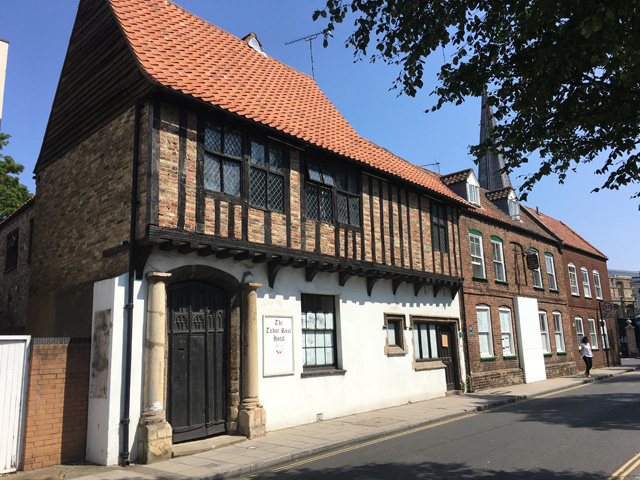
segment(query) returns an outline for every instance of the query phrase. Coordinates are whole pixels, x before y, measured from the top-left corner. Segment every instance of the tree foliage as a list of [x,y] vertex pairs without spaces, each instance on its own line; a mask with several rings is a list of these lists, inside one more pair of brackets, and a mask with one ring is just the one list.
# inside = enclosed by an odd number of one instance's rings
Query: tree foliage
[[31,193],[28,191],[27,187],[21,184],[17,176],[24,171],[24,166],[15,162],[12,157],[1,153],[3,149],[8,143],[9,135],[4,133],[0,133],[0,222],[12,213],[31,197]]
[[356,56],[399,66],[399,73],[393,87],[412,97],[430,80],[423,78],[426,58],[440,48],[449,47],[456,53],[442,65],[433,92],[438,98],[430,110],[435,112],[446,103],[460,104],[468,96],[481,96],[486,85],[498,124],[488,142],[471,148],[471,153],[479,159],[486,150],[503,151],[508,174],[527,162],[532,153],[538,153],[541,159],[538,171],[525,177],[521,190],[522,199],[542,177],[553,174],[562,182],[582,162],[599,161],[597,172],[605,177],[601,188],[614,189],[640,181],[637,144],[640,139],[640,0],[327,0],[326,7],[314,13],[314,19],[326,18],[325,47],[333,30],[348,17],[354,18],[355,29],[346,42]]

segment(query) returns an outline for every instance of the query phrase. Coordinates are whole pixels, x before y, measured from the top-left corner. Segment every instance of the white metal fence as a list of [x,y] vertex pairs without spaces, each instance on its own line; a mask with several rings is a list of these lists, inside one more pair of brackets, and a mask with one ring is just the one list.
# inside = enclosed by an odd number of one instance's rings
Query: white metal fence
[[18,469],[22,462],[23,438],[28,372],[28,365],[30,342],[30,336],[0,336],[0,433],[0,473],[12,472]]

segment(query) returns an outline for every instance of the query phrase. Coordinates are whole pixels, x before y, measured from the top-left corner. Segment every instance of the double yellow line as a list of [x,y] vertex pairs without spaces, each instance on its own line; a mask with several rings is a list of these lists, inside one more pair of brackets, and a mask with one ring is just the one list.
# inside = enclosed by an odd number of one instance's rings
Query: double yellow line
[[640,453],[637,454],[627,462],[610,477],[609,476],[609,480],[621,480],[627,477],[631,473],[638,467],[640,466]]
[[339,450],[316,456],[288,464],[278,468],[273,469],[269,471],[255,474],[245,477],[241,480],[253,479],[273,473],[289,469],[312,462],[337,455],[354,450],[385,441],[435,427],[474,416],[484,412],[474,412],[458,417],[456,417],[398,433],[390,435],[363,443],[344,448]]

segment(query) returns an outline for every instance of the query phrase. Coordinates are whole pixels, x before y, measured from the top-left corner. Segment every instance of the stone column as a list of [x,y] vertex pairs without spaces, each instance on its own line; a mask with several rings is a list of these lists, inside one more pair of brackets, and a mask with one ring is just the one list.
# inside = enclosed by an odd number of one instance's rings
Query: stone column
[[625,334],[626,332],[627,344],[630,358],[637,357],[639,353],[638,350],[636,340],[635,329],[630,319],[626,320]]
[[242,398],[239,409],[238,418],[238,432],[250,438],[254,438],[266,434],[266,413],[259,400],[258,384],[259,380],[258,335],[258,325],[256,301],[257,297],[256,290],[263,284],[255,283],[246,283],[241,285],[243,290],[242,315],[242,333],[243,337],[242,360]]
[[172,428],[166,420],[166,413],[164,408],[166,376],[165,360],[166,340],[166,283],[171,273],[149,272],[146,277],[148,282],[148,291],[146,320],[147,324],[144,353],[145,357],[145,371],[143,408],[138,429],[138,461],[142,463],[150,463],[171,458],[172,450]]

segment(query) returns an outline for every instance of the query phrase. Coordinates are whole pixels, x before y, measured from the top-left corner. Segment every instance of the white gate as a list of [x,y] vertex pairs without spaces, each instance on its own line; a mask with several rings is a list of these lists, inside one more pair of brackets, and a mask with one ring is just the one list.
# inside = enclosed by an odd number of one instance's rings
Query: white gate
[[22,460],[24,418],[26,403],[30,336],[0,336],[0,394],[0,452],[0,473],[13,472],[21,466]]

